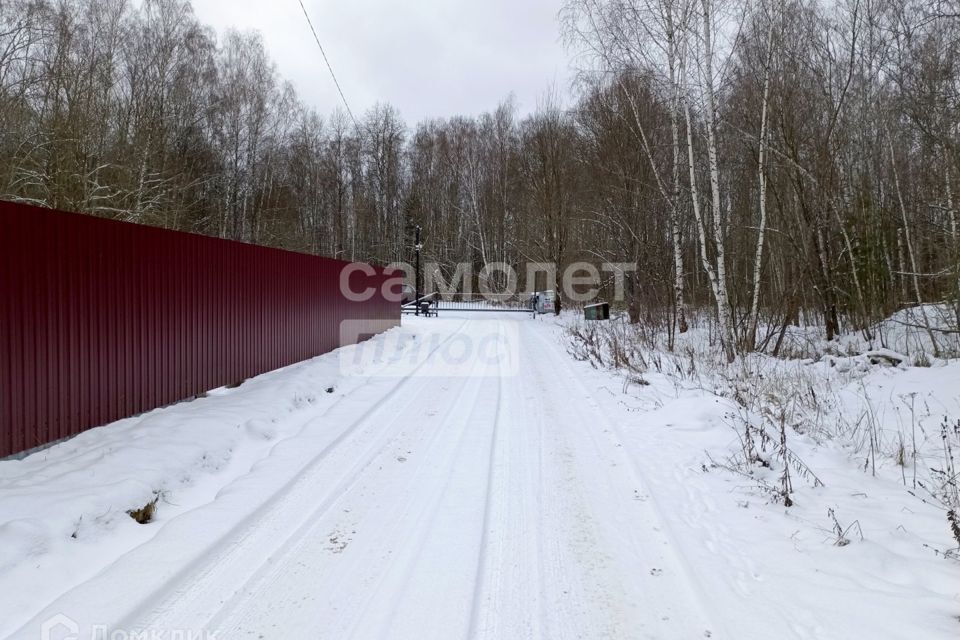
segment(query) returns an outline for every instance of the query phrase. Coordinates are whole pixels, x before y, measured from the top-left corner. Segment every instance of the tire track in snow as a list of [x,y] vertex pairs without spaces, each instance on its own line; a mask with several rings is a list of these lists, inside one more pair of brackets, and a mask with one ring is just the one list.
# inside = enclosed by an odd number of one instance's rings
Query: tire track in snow
[[[313,492],[312,482],[328,458],[365,433],[364,428],[378,432],[378,425],[372,423],[378,414],[398,411],[389,402],[417,380],[421,388],[424,383],[416,374],[428,366],[434,356],[457,336],[464,327],[464,321],[446,338],[432,349],[423,360],[416,365],[409,376],[403,377],[369,408],[349,424],[301,469],[300,473],[273,494],[271,498],[230,530],[229,539],[222,538],[211,544],[201,567],[189,566],[173,576],[155,592],[148,595],[114,626],[119,629],[168,629],[172,628],[195,629],[178,612],[178,607],[190,607],[197,615],[208,602],[200,596],[216,590],[214,585],[242,581],[251,570],[249,557],[267,557],[260,565],[253,566],[254,571],[278,552],[289,539],[291,512],[298,513],[300,504],[310,504],[309,497]],[[351,468],[352,478],[358,476],[379,451],[376,439],[374,444],[363,450],[362,462]],[[340,482],[350,482],[349,476]],[[412,401],[408,398],[404,408]],[[220,546],[210,554],[215,545]]]
[[481,552],[478,558],[478,567],[469,633],[469,638],[539,638],[544,627],[540,593],[542,589],[542,555],[539,550],[541,510],[538,497],[542,486],[540,462],[543,421],[537,412],[529,413],[526,379],[519,371],[519,343],[506,350],[511,359],[505,364],[513,371],[508,389],[504,363],[500,363],[498,391],[499,398],[495,429],[492,435]]
[[[700,589],[696,573],[676,546],[676,536],[672,535],[666,519],[650,488],[638,463],[622,446],[623,439],[621,430],[606,414],[600,405],[580,379],[569,361],[562,356],[540,331],[526,331],[534,335],[552,363],[554,389],[561,387],[563,391],[555,397],[564,399],[569,410],[578,416],[572,422],[568,416],[568,424],[580,425],[578,432],[588,438],[598,459],[615,459],[610,469],[619,467],[627,471],[627,479],[633,481],[628,486],[612,487],[623,491],[631,486],[646,493],[644,498],[636,501],[641,505],[640,523],[644,525],[649,539],[641,540],[632,535],[627,541],[634,549],[634,556],[646,562],[656,559],[663,565],[655,575],[659,578],[674,578],[661,580],[669,589],[659,595],[670,595],[669,588],[673,590],[676,603],[660,597],[660,605],[673,612],[669,620],[661,616],[662,629],[653,632],[652,638],[730,637],[718,622],[722,617],[709,606],[709,596]],[[684,616],[683,622],[690,631],[679,633],[672,623],[672,617]],[[688,635],[696,630],[690,618],[702,618],[702,631],[694,635]],[[599,440],[598,429],[608,434],[606,447]],[[576,399],[584,399],[592,411],[587,412]],[[678,610],[674,605],[685,601],[689,608]],[[660,553],[652,552],[650,548],[653,542],[658,543]],[[612,471],[606,479],[610,482],[617,473],[622,476],[622,472]]]
[[624,598],[627,579],[612,566],[608,552],[611,546],[603,535],[603,523],[598,516],[597,508],[608,496],[591,496],[585,481],[604,472],[600,464],[584,467],[579,457],[583,455],[569,435],[574,412],[567,404],[569,397],[555,398],[551,392],[558,369],[545,366],[542,349],[535,349],[531,343],[525,343],[529,377],[534,389],[534,411],[541,415],[546,432],[542,444],[543,510],[543,538],[540,542],[543,556],[544,579],[541,585],[543,606],[555,614],[545,620],[543,637],[560,639],[641,637],[630,623],[630,610],[634,605]]
[[[140,529],[137,543],[121,548],[103,549],[104,564],[88,575],[77,574],[59,584],[54,596],[45,601],[38,601],[22,613],[18,620],[6,622],[17,626],[9,628],[8,632],[24,632],[36,623],[48,606],[47,602],[69,597],[72,592],[116,565],[161,534],[167,526],[214,503],[222,492],[230,490],[234,482],[241,481],[262,462],[269,459],[278,448],[283,448],[292,440],[304,435],[310,425],[321,420],[344,404],[369,391],[374,380],[406,357],[407,351],[403,348],[391,358],[377,360],[370,371],[364,371],[360,384],[337,396],[329,403],[319,408],[296,412],[288,419],[283,410],[292,411],[295,401],[296,392],[287,390],[288,383],[279,388],[281,397],[291,405],[276,404],[276,413],[263,419],[285,419],[291,422],[284,428],[286,433],[272,442],[270,447],[259,455],[249,457],[234,468],[221,469],[217,472],[225,479],[215,492],[199,500],[188,498],[189,506],[181,506],[178,501],[165,505],[165,518],[152,526]],[[98,458],[112,451],[113,439],[101,444],[85,444],[72,453],[59,459],[54,467],[63,471],[44,471],[46,481],[74,472],[77,460]],[[256,385],[262,384],[261,380],[280,375],[288,375],[291,370],[309,368],[313,358],[258,376],[251,381]],[[178,402],[145,413],[141,415],[117,421],[117,425],[124,423],[134,423],[168,411],[183,410],[183,402]],[[175,490],[176,495],[196,493],[196,487],[186,485]],[[222,402],[232,396],[223,395],[214,400]],[[416,334],[409,336],[408,347],[416,338]],[[244,388],[233,391],[242,397]],[[29,479],[29,473],[25,472],[23,483]],[[7,477],[6,482],[15,481],[16,477]],[[465,321],[458,327],[457,332],[464,326]],[[397,377],[397,385],[403,380]]]
[[[275,451],[305,433],[310,424],[320,421],[349,401],[370,390],[373,381],[407,357],[406,349],[402,349],[391,358],[376,361],[372,370],[364,373],[364,378],[359,385],[338,396],[320,411],[309,411],[295,422],[288,435],[274,442],[264,455],[253,460],[245,469],[232,473],[229,481],[219,488],[216,495],[207,500],[197,502],[154,527],[145,528],[143,539],[134,547],[119,552],[102,568],[93,575],[65,585],[53,601],[60,606],[38,603],[37,608],[26,613],[10,636],[34,637],[41,622],[52,615],[70,609],[70,603],[77,600],[77,594],[89,589],[89,585],[137,555],[169,526],[176,527],[186,518],[216,502],[221,493],[230,491],[237,482],[243,483],[247,475],[263,462],[268,461]],[[204,541],[204,547],[195,554],[201,558],[217,545],[248,524],[252,519],[265,512],[274,496],[278,495],[297,481],[294,476],[268,496],[260,496],[260,503],[255,510],[247,514],[229,530],[220,533],[216,539]],[[138,605],[153,599],[145,580],[131,589],[131,599],[134,608],[123,612],[124,616],[138,615]],[[467,323],[463,320],[447,339],[432,348],[414,371],[423,367],[431,356],[451,342]],[[78,455],[88,456],[102,449],[108,449],[109,445],[83,449],[79,454],[66,458],[71,461]],[[398,376],[394,385],[380,395],[389,395],[408,381]],[[163,591],[169,584],[154,579],[155,592]],[[184,571],[166,573],[170,581],[176,580]],[[309,366],[309,360],[283,368],[287,369]],[[108,619],[108,615],[97,615],[97,625]],[[279,372],[273,371],[257,377],[268,377]],[[137,601],[138,588],[145,595]],[[350,435],[342,431],[335,439]],[[154,410],[163,412],[172,406]],[[305,469],[312,461],[302,463]],[[74,612],[76,619],[82,617]],[[124,421],[140,419],[135,417]]]
[[[503,381],[505,368],[502,359],[498,358],[496,375],[497,381],[497,392],[490,438],[489,454],[487,460],[487,474],[481,537],[480,542],[468,630],[469,637],[476,637],[485,586],[494,577],[487,574],[490,569],[487,560],[489,554],[491,518],[495,481],[497,477],[496,461],[504,455],[498,456],[498,436],[502,419],[503,397]],[[503,325],[498,322],[498,336],[500,340],[504,339]],[[494,566],[496,572],[502,567]],[[509,347],[505,353],[511,353]]]
[[[401,556],[376,581],[364,605],[366,613],[360,621],[339,637],[360,638],[466,638],[470,630],[470,621],[476,600],[477,571],[485,553],[483,529],[493,438],[500,401],[502,363],[498,361],[496,376],[489,372],[468,382],[472,398],[464,410],[464,417],[448,450],[442,479],[424,485],[420,490],[430,506],[421,512],[414,527],[402,529],[403,543],[398,551]],[[475,320],[474,324],[478,329],[491,324],[490,320]],[[391,520],[399,524],[408,519],[408,515]],[[497,320],[497,332],[502,335],[502,328]]]
[[[413,565],[422,551],[419,544],[437,514],[439,502],[450,480],[456,456],[443,456],[446,439],[462,446],[464,434],[443,428],[455,412],[475,408],[479,400],[479,388],[468,375],[454,380],[460,384],[456,392],[443,398],[444,410],[439,419],[421,420],[413,413],[397,416],[413,422],[425,439],[421,452],[411,443],[410,455],[417,463],[403,466],[403,477],[396,479],[396,470],[388,481],[369,480],[368,487],[356,482],[336,492],[333,504],[297,534],[297,543],[286,549],[284,556],[252,580],[242,594],[222,608],[210,622],[210,629],[220,637],[236,637],[243,634],[276,632],[274,625],[284,625],[282,634],[315,637],[351,637],[354,633],[351,628],[372,617],[386,617],[383,627],[390,628],[388,613],[383,605],[397,597],[390,590],[378,597],[390,575],[403,575],[400,584],[409,581]],[[341,513],[348,513],[352,538],[344,547],[331,554],[324,531],[336,529]],[[416,486],[438,470],[428,466],[439,459],[442,463],[446,483],[429,482],[432,494]],[[318,583],[327,585],[325,602],[317,604],[308,588]],[[373,562],[372,555],[392,545],[397,548]],[[424,406],[428,398],[417,398],[413,405]],[[436,389],[424,388],[423,393],[436,397]]]

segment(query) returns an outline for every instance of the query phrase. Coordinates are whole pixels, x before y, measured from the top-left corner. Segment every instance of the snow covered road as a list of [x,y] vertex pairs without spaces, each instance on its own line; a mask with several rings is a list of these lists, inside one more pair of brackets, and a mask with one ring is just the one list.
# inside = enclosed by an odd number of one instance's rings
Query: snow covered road
[[[562,329],[554,319],[492,314],[469,317],[450,314],[440,318],[404,318],[404,326],[355,346],[249,380],[240,386],[94,430],[20,461],[0,462],[0,637],[49,640],[214,638],[329,639],[590,638],[685,640],[700,638],[955,638],[958,595],[954,564],[928,551],[943,527],[941,513],[909,496],[897,479],[869,477],[842,452],[792,433],[828,484],[805,491],[789,510],[740,477],[705,464],[737,443],[727,421],[734,401],[651,370],[641,387],[569,357]],[[824,516],[826,504],[862,529],[863,537],[839,548]],[[154,521],[140,526],[125,513],[158,492],[161,497]],[[906,381],[944,374],[913,368],[897,374]]]
[[[708,628],[698,614],[695,597],[679,571],[664,583],[651,575],[653,569],[678,568],[661,535],[639,540],[629,530],[652,532],[659,522],[655,514],[630,503],[639,488],[626,467],[616,466],[616,450],[585,436],[597,423],[578,403],[587,400],[572,390],[555,350],[529,322],[516,324],[520,332],[502,332],[502,321],[474,320],[456,327],[456,321],[441,320],[460,330],[473,346],[496,334],[513,337],[501,353],[520,361],[513,375],[500,375],[513,364],[501,360],[488,369],[471,360],[463,374],[440,380],[429,375],[430,364],[413,380],[403,408],[384,406],[354,428],[374,427],[376,444],[331,460],[328,475],[316,483],[326,488],[298,505],[301,510],[313,510],[308,522],[241,583],[217,579],[211,584],[195,581],[148,617],[131,622],[132,628],[210,628],[222,636],[365,638],[646,637],[698,637]],[[250,553],[241,549],[215,561],[218,574],[230,562],[250,568]]]
[[[316,421],[314,436],[297,444],[303,466],[282,486],[270,488],[269,460],[221,491],[215,500],[163,524],[158,534],[56,600],[13,636],[36,637],[37,623],[63,613],[84,629],[208,631],[220,638],[709,638],[715,629],[693,576],[675,547],[636,466],[626,454],[598,402],[579,382],[561,343],[527,316],[465,320],[457,318],[422,320],[436,339],[401,377],[381,370],[377,384],[360,385]],[[230,521],[240,505],[262,503],[239,521]]]

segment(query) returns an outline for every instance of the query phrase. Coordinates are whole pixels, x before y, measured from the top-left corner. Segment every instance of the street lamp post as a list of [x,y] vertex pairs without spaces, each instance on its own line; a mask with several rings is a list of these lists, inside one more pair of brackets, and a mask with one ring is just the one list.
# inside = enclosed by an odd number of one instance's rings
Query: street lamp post
[[420,256],[422,248],[421,237],[421,228],[418,224],[415,229],[415,285],[415,315],[419,316],[420,304],[420,271],[421,267],[420,262]]

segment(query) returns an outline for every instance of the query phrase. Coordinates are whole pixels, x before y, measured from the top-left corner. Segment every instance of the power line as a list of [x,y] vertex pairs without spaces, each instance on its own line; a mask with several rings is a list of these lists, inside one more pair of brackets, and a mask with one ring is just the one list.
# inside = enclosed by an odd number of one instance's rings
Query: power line
[[324,50],[307,11],[302,0],[298,0],[304,15],[324,60],[335,85],[337,89],[348,114],[350,118],[353,122],[355,127],[360,128],[348,104],[343,91],[338,81]]

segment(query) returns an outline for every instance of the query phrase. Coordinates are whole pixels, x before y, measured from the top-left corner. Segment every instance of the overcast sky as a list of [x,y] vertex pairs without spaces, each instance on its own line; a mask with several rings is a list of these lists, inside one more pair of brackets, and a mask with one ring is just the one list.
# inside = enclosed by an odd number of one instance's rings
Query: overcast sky
[[[546,90],[554,85],[562,98],[568,94],[570,72],[566,54],[559,38],[557,15],[562,0],[304,0],[307,9],[353,112],[358,117],[379,100],[395,105],[410,126],[428,117],[445,117],[458,114],[473,115],[492,110],[512,92],[522,115],[533,111]],[[259,30],[281,75],[294,83],[301,98],[326,116],[340,102],[297,0],[192,0],[197,17],[221,34],[228,28]]]

